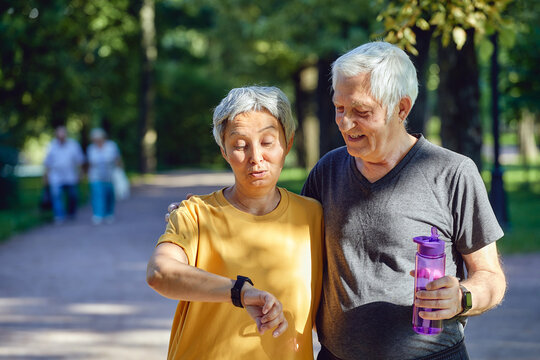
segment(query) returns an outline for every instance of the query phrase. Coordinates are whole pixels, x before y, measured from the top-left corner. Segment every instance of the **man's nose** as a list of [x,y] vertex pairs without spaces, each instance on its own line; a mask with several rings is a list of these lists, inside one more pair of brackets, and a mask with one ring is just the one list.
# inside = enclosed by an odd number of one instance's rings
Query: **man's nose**
[[340,131],[342,132],[346,132],[353,128],[355,125],[354,121],[352,120],[350,115],[348,114],[350,113],[344,113],[340,116],[336,116],[336,121]]

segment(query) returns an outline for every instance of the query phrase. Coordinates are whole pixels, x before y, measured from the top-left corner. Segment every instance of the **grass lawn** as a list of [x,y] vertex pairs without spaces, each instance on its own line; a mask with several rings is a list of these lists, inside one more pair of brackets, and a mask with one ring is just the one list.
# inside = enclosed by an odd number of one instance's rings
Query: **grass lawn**
[[[9,209],[4,209],[0,210],[0,242],[5,239],[14,234],[28,229],[40,224],[53,220],[52,211],[41,211],[38,205],[43,186],[42,177],[25,177],[17,179],[18,197],[15,208]],[[84,182],[79,187],[79,204],[86,202],[88,198],[88,185]]]
[[[505,229],[505,235],[503,239],[497,243],[501,253],[515,253],[540,252],[540,164],[527,168],[519,165],[508,165],[504,167],[504,173],[503,177],[507,198],[507,208],[509,220],[509,224]],[[491,175],[489,171],[483,171],[482,175],[488,188],[490,187]]]
[[280,178],[278,182],[278,186],[283,187],[294,193],[300,194],[304,183],[309,173],[307,170],[300,168],[285,168],[282,172]]

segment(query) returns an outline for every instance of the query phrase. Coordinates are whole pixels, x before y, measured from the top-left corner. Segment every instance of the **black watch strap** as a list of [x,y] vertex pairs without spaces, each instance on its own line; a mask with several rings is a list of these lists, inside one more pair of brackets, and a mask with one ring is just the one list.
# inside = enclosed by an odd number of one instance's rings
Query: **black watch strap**
[[239,275],[238,275],[236,281],[234,285],[231,289],[231,298],[233,305],[243,308],[243,306],[241,300],[241,290],[245,282],[247,282],[253,285],[253,283],[251,279],[247,277]]
[[462,294],[461,304],[462,306],[462,311],[459,315],[465,315],[467,311],[469,311],[472,307],[472,296],[471,292],[462,285],[460,285],[460,287]]

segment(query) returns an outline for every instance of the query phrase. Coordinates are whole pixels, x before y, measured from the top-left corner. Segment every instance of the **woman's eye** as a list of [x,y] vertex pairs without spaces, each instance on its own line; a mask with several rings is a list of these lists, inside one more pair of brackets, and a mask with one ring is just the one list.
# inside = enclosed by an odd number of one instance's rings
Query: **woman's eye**
[[335,108],[337,113],[343,113],[344,111],[344,107],[340,106],[336,106]]

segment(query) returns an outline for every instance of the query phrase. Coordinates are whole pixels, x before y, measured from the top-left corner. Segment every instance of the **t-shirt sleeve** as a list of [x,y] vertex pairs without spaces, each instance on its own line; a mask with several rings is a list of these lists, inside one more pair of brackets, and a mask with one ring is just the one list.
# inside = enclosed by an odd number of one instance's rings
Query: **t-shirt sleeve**
[[456,174],[456,182],[453,200],[454,234],[454,239],[457,250],[463,254],[469,254],[501,238],[504,234],[495,216],[488,198],[485,186],[483,181],[474,162],[470,159],[467,159],[461,163]]
[[173,243],[183,248],[188,258],[189,265],[195,266],[197,258],[196,257],[199,243],[198,228],[196,225],[197,221],[185,205],[184,201],[178,209],[172,212],[169,218],[165,233],[160,236],[157,245],[167,242]]
[[320,202],[321,200],[319,192],[318,180],[317,175],[318,177],[318,166],[316,165],[310,172],[307,178],[301,191],[301,195],[315,199]]

